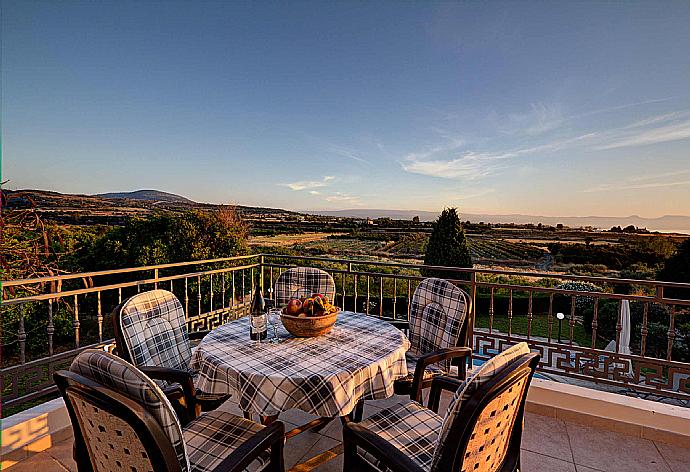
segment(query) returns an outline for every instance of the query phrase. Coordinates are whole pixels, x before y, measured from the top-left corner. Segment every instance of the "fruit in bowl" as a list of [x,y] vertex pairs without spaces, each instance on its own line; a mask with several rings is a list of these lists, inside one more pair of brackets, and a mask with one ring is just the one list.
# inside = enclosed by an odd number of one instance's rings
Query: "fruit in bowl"
[[291,299],[283,310],[281,317],[283,324],[288,331],[295,336],[300,337],[313,337],[325,334],[331,330],[336,321],[339,308],[331,304],[327,297],[320,294],[314,294],[310,297],[304,297]]

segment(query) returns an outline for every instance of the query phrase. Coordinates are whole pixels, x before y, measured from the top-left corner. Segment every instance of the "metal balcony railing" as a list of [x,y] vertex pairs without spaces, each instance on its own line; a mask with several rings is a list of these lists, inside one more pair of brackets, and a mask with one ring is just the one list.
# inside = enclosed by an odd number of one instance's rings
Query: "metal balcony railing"
[[[112,344],[111,310],[123,300],[141,291],[164,287],[177,295],[184,305],[189,331],[209,329],[247,313],[253,284],[258,282],[269,294],[280,272],[295,266],[317,266],[331,273],[336,282],[336,304],[343,308],[383,318],[409,319],[413,291],[425,275],[439,271],[466,290],[473,301],[470,319],[475,357],[484,360],[518,340],[526,340],[543,355],[539,370],[544,374],[603,385],[633,394],[690,402],[690,338],[677,327],[690,322],[690,284],[486,269],[465,269],[381,261],[263,254],[74,274],[2,282],[2,306],[0,310],[3,346],[0,385],[4,415],[56,392],[51,373],[68,365],[82,349]],[[619,352],[622,322],[618,312],[625,299],[633,306],[633,333],[630,353]],[[595,291],[584,292],[563,282],[586,282],[596,285]],[[565,333],[555,316],[564,312]],[[616,340],[616,349],[604,349],[610,340]]]

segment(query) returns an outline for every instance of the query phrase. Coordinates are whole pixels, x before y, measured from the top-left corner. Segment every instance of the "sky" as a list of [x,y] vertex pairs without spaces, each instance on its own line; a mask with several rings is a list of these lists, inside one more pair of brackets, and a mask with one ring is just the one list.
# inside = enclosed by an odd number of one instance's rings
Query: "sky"
[[359,208],[436,210],[455,205],[461,212],[558,216],[690,215],[690,1],[637,2],[308,2],[2,1],[2,178],[10,189],[34,188],[84,194],[157,188],[203,202],[269,206],[303,211]]

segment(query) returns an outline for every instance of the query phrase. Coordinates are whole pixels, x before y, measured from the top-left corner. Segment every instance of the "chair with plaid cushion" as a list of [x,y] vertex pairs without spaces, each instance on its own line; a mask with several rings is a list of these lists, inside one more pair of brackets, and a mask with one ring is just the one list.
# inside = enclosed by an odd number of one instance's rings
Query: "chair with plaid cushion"
[[230,413],[218,410],[202,414],[184,427],[180,423],[169,401],[158,385],[137,368],[118,357],[100,350],[86,350],[76,357],[69,369],[55,373],[54,378],[67,406],[74,432],[74,457],[80,471],[111,472],[116,470],[170,472],[251,471],[283,471],[284,424],[278,421],[266,427]]
[[435,278],[427,278],[421,282],[414,293],[410,309],[410,321],[393,321],[392,323],[402,329],[407,330],[412,344],[406,355],[409,375],[395,382],[395,393],[402,395],[409,395],[414,400],[421,402],[422,389],[430,387],[433,377],[449,373],[451,360],[462,358],[458,368],[458,378],[465,379],[466,364],[471,355],[471,349],[467,348],[471,329],[467,314],[471,312],[471,302],[469,297],[462,289],[443,279]]
[[[414,472],[503,472],[519,470],[520,449],[525,399],[530,382],[539,360],[539,354],[530,352],[526,343],[519,343],[488,361],[471,377],[465,382],[452,377],[440,376],[433,379],[427,408],[412,400],[381,411],[359,423],[349,423],[344,426],[344,470]],[[441,390],[455,391],[445,416],[438,415]]]
[[285,305],[291,298],[299,298],[305,296],[311,296],[312,294],[319,293],[327,297],[332,303],[334,300],[336,289],[334,281],[330,274],[320,269],[307,267],[297,267],[286,270],[279,276],[275,284],[275,306],[279,307]]
[[155,381],[173,402],[184,423],[198,416],[198,410],[211,411],[228,399],[230,395],[207,394],[195,389],[198,373],[189,367],[192,355],[190,339],[202,339],[209,331],[188,333],[184,311],[180,302],[174,294],[165,290],[153,290],[134,295],[114,309],[113,315],[114,331],[118,354],[125,360],[135,365]]

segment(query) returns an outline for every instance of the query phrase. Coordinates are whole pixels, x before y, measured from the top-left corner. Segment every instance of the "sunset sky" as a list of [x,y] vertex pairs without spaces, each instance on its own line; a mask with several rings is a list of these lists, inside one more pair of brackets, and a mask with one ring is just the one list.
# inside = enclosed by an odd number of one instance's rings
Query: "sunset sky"
[[690,214],[690,2],[474,2],[470,3],[412,2],[76,2],[2,1],[2,177],[8,188],[38,188],[78,194],[153,189],[177,193],[197,201],[269,206],[301,210],[360,208],[436,210],[455,205],[468,212],[552,215],[639,215]]

